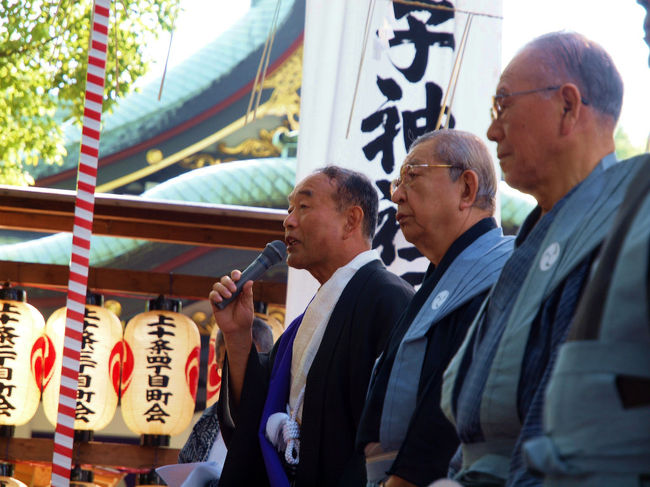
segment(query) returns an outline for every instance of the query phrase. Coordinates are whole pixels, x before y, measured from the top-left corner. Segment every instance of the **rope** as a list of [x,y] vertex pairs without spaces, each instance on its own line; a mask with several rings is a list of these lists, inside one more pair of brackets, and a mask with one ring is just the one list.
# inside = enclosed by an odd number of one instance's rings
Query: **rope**
[[367,46],[373,13],[375,5],[375,0],[370,1],[364,31],[364,37],[362,43],[362,47],[358,70],[355,85],[349,116],[346,132],[346,139],[349,138],[352,119],[359,87],[361,74],[365,58],[365,54]]
[[299,395],[293,412],[285,421],[282,428],[284,441],[286,445],[285,452],[285,459],[289,465],[297,465],[299,462],[300,436],[300,427],[296,419],[299,410],[304,398],[305,388],[304,385]]
[[173,18],[172,23],[169,42],[162,76],[158,94],[157,99],[159,102],[161,99],[162,93],[168,67],[168,63],[170,56],[176,20],[179,14],[180,4],[180,0],[176,4],[177,7]]
[[[460,73],[460,69],[464,58],[464,53],[472,21],[473,16],[471,13],[468,17],[457,53],[447,89],[441,104],[441,108],[435,129],[438,130],[441,126],[442,118],[445,113],[447,114],[445,128],[449,127],[451,116],[451,107],[453,100]],[[447,96],[451,93],[449,105],[447,105]]]
[[244,120],[244,125],[248,125],[249,117],[253,109],[253,120],[256,120],[257,111],[259,104],[263,84],[270,57],[270,53],[275,35],[281,2],[281,0],[278,0],[271,23],[269,33],[266,39],[263,50],[254,81]]
[[279,17],[279,13],[281,4],[281,0],[278,1],[272,22],[272,28],[269,39],[269,46],[267,51],[267,55],[261,77],[259,82],[255,104],[253,112],[253,121],[255,121],[257,116],[257,112],[259,108],[263,87],[266,77],[268,66],[270,61],[271,51],[273,47],[275,37],[277,30],[277,25]]

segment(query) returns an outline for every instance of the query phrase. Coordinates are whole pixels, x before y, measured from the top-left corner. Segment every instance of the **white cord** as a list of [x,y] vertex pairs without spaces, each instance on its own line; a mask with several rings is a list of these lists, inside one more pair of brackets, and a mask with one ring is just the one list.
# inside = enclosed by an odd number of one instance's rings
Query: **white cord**
[[304,398],[305,388],[304,385],[298,397],[294,410],[286,420],[282,426],[283,436],[286,445],[285,454],[285,459],[289,465],[297,465],[299,462],[300,436],[300,427],[296,419],[297,414],[302,404]]

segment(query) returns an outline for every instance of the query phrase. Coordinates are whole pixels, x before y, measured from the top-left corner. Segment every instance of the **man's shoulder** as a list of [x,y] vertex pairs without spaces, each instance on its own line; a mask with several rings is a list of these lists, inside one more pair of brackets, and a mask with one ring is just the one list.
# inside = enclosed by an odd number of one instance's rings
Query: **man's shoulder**
[[410,293],[414,293],[412,286],[402,278],[387,269],[383,263],[379,260],[373,260],[359,269],[351,281],[363,282],[364,287],[387,288],[398,288]]
[[[645,153],[622,160],[615,163],[603,171],[598,175],[602,180],[607,180],[613,177],[617,177],[621,179],[621,186],[627,188],[628,184],[632,184],[635,174],[644,172],[650,164],[650,153]],[[607,195],[598,195],[601,197]]]
[[627,159],[620,161],[620,163],[643,164],[649,164],[650,162],[650,153],[644,153],[636,156],[631,157]]

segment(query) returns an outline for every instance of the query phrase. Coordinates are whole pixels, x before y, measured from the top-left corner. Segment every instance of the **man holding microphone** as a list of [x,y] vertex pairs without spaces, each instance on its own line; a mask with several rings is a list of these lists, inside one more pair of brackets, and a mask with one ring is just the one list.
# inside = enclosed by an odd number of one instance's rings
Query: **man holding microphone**
[[252,282],[246,282],[236,299],[221,311],[216,305],[236,294],[240,271],[235,271],[216,282],[210,295],[215,317],[225,338],[227,356],[218,413],[228,451],[219,486],[259,485],[288,486],[364,485],[365,469],[363,455],[355,450],[354,443],[372,366],[385,343],[390,329],[405,308],[414,291],[408,284],[385,269],[371,245],[377,221],[378,196],[372,182],[362,174],[335,166],[328,166],[315,172],[300,182],[289,196],[288,215],[284,222],[289,266],[308,270],[322,285],[303,314],[287,328],[269,356],[258,354],[252,345],[251,330],[253,303]]

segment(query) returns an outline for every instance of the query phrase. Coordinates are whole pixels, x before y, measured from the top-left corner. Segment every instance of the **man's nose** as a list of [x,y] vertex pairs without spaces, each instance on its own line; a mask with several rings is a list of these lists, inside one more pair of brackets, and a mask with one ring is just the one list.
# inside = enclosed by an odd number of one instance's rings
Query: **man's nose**
[[295,222],[294,223],[294,218],[292,213],[289,213],[285,218],[283,221],[283,228],[287,229],[285,228],[293,227]]
[[501,123],[498,119],[494,119],[491,123],[487,131],[487,138],[494,142],[499,142],[503,137],[503,131]]
[[403,184],[401,184],[395,188],[391,195],[391,201],[395,203],[399,203],[404,201],[405,197],[405,191],[403,187]]

